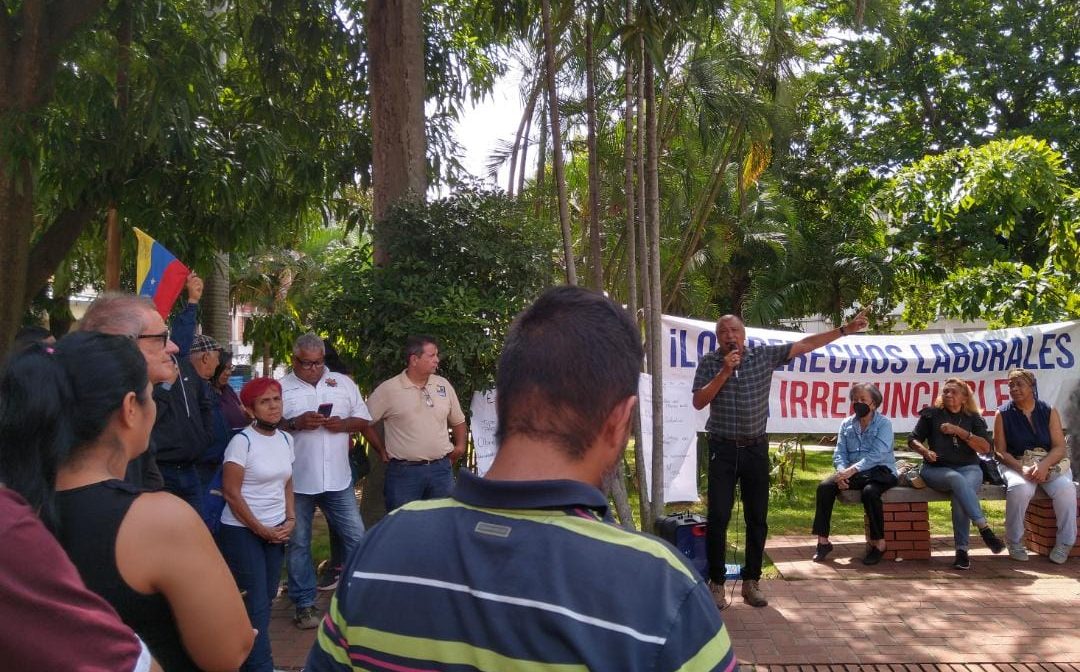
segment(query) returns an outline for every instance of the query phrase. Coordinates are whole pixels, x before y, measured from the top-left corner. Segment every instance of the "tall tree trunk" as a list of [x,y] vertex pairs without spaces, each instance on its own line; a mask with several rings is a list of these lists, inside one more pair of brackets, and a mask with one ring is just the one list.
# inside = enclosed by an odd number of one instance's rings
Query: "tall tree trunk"
[[0,241],[0,284],[6,298],[0,302],[0,353],[7,351],[18,330],[27,305],[27,274],[33,218],[33,180],[31,166],[25,158],[13,164],[0,156]]
[[546,162],[547,158],[546,154],[547,144],[548,124],[546,123],[547,111],[547,106],[546,102],[542,102],[542,106],[540,118],[540,130],[538,146],[538,154],[536,178],[536,199],[534,207],[534,213],[538,218],[542,215],[544,208],[546,193],[545,195],[546,183]]
[[[510,159],[510,167],[507,190],[509,196],[513,197],[515,193],[519,151],[524,152],[523,139],[527,145],[527,129],[535,110],[535,106],[541,86],[537,85],[533,89],[529,96],[517,130],[515,136]],[[525,165],[522,164],[522,171]]]
[[[129,104],[130,90],[129,82],[130,60],[130,50],[132,39],[132,19],[130,1],[122,0],[117,6],[115,17],[117,24],[116,34],[117,48],[116,98],[115,103],[118,113],[118,118],[123,124]],[[105,289],[115,291],[120,289],[121,237],[117,203],[113,199],[108,206],[106,222],[106,244]]]
[[[6,129],[9,134],[22,137],[29,147],[34,147],[37,130],[26,120],[32,112],[47,103],[53,92],[52,81],[58,66],[62,46],[100,11],[106,0],[54,0],[48,3],[40,2],[6,3],[0,14],[0,117],[13,119]],[[30,258],[40,245],[31,250],[34,202],[34,166],[26,159],[16,159],[0,154],[0,285],[6,299],[0,302],[0,354],[6,352],[14,338],[30,300],[53,273],[59,262],[50,267],[34,266]],[[86,221],[68,218],[67,224],[85,226]],[[53,254],[46,254],[37,261],[52,262]],[[33,271],[37,279],[28,276]]]
[[263,345],[262,362],[263,370],[262,377],[268,377],[272,376],[272,360],[270,352],[270,345],[268,343]]
[[527,160],[530,138],[532,122],[532,115],[527,119],[521,151],[520,166],[518,176],[517,194],[519,195],[523,193],[525,185],[525,170],[527,166]]
[[[664,512],[664,480],[663,387],[663,351],[661,335],[661,321],[660,272],[658,151],[656,93],[653,62],[647,54],[643,67],[645,79],[646,111],[646,219],[648,232],[650,268],[649,277],[650,292],[649,335],[649,357],[651,362],[653,419],[652,473],[651,496],[654,519]],[[654,521],[650,520],[648,530],[652,530]]]
[[589,244],[590,269],[589,286],[598,291],[604,290],[600,222],[600,185],[599,160],[597,142],[597,115],[596,111],[595,62],[593,30],[594,25],[592,3],[588,3],[585,40],[586,72],[586,104],[588,159],[589,235]]
[[[636,220],[638,257],[640,266],[639,279],[641,290],[643,318],[638,324],[644,324],[651,311],[651,297],[649,279],[648,250],[646,235],[645,196],[645,128],[644,67],[645,62],[643,38],[639,38],[639,56],[638,63],[642,64],[637,75],[637,108],[636,131],[637,151]],[[638,431],[635,437],[637,449],[635,453],[635,464],[638,476],[639,503],[642,530],[652,529],[653,509],[646,476],[643,442],[639,414]],[[646,359],[645,371],[649,372],[653,368],[651,356]],[[651,335],[647,340],[651,342]]]
[[[634,127],[634,71],[632,54],[628,48],[625,55],[624,74],[624,166],[625,220],[627,305],[630,313],[637,323],[638,300],[637,277],[637,254],[635,216],[636,211],[635,194],[634,143],[632,134]],[[633,428],[635,443],[635,453],[641,455],[641,436],[640,409],[635,409]],[[626,0],[626,19],[628,24],[632,22],[632,1]],[[643,473],[638,469],[636,482],[644,482]],[[620,510],[620,520],[625,515]],[[642,517],[642,527],[646,518]]]
[[547,93],[553,151],[553,165],[558,197],[559,216],[564,250],[566,284],[577,285],[577,277],[574,256],[572,235],[564,168],[564,162],[555,71],[556,62],[551,17],[550,0],[542,0],[542,25],[545,53],[545,74],[547,85]]
[[224,346],[230,346],[232,341],[229,264],[229,252],[217,251],[213,254],[211,269],[206,281],[206,287],[200,313],[204,331]]
[[368,0],[366,6],[366,30],[368,41],[369,80],[371,91],[372,159],[374,237],[374,260],[377,265],[384,265],[389,261],[385,247],[395,232],[386,229],[385,217],[394,203],[405,196],[423,199],[427,188],[424,101],[425,88],[424,49],[425,40],[421,15],[422,0]]

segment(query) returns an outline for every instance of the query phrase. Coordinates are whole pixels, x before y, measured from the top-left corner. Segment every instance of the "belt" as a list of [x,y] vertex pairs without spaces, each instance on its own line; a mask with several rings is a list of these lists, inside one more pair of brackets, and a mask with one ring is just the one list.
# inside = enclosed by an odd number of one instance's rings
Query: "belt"
[[446,456],[430,460],[403,460],[395,458],[391,458],[391,462],[397,463],[406,466],[424,466],[439,462],[446,459]]
[[767,433],[754,436],[730,437],[725,437],[714,435],[710,435],[711,439],[720,443],[734,446],[738,448],[754,446],[759,444],[767,439]]

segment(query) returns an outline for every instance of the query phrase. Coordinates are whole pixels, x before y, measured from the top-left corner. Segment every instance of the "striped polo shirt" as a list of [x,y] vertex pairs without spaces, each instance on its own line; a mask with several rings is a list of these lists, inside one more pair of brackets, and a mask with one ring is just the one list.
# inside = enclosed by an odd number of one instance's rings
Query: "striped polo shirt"
[[451,498],[413,502],[396,510],[366,534],[349,560],[307,662],[308,671],[373,670],[536,671],[637,670],[731,670],[737,668],[728,633],[703,581],[675,549],[656,538],[624,530],[612,524],[604,494],[587,484],[571,480],[518,482],[484,480],[462,471]]

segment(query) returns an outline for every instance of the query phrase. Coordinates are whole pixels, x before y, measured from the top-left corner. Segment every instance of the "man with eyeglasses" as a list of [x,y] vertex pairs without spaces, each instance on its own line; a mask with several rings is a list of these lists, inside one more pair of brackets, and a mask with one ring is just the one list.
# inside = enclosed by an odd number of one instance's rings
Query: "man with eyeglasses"
[[[411,336],[406,340],[405,352],[407,367],[397,376],[381,383],[370,396],[368,404],[373,422],[383,422],[385,431],[385,449],[378,452],[387,465],[384,490],[386,508],[389,512],[411,501],[447,497],[453,485],[453,464],[464,454],[467,434],[464,415],[455,391],[448,380],[436,374],[439,363],[439,348],[434,339],[426,336]],[[453,436],[452,443],[448,435],[448,427]]]
[[292,433],[294,440],[293,486],[296,521],[287,549],[288,593],[296,608],[294,622],[300,630],[318,627],[319,616],[314,606],[317,582],[310,549],[312,520],[317,505],[342,540],[344,557],[348,557],[364,533],[352,484],[352,473],[348,455],[350,434],[364,432],[371,417],[355,383],[346,376],[329,371],[325,365],[325,345],[319,336],[309,333],[298,338],[293,348],[292,371],[281,379],[283,407],[282,427]]
[[[157,389],[161,384],[170,385],[177,379],[178,371],[175,357],[179,352],[178,346],[170,337],[170,332],[152,300],[146,297],[109,291],[97,297],[87,310],[79,324],[79,330],[129,336],[135,340],[146,361],[150,381]],[[125,481],[143,490],[152,491],[163,489],[164,482],[155,459],[156,446],[152,438],[150,448],[128,464]],[[188,302],[181,314],[194,313],[202,292],[202,281],[192,274],[187,281]],[[192,316],[189,326],[186,322],[182,327],[190,330],[190,335],[184,334],[189,343],[194,334],[195,322]]]

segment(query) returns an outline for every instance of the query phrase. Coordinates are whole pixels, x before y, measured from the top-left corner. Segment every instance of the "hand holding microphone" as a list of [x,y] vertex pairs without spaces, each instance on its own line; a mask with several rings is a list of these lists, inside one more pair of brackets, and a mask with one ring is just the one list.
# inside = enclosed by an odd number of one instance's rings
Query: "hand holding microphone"
[[724,362],[725,368],[729,369],[732,375],[737,379],[738,377],[738,368],[741,363],[741,354],[736,343],[732,342],[727,344],[727,349],[728,351],[724,358]]

